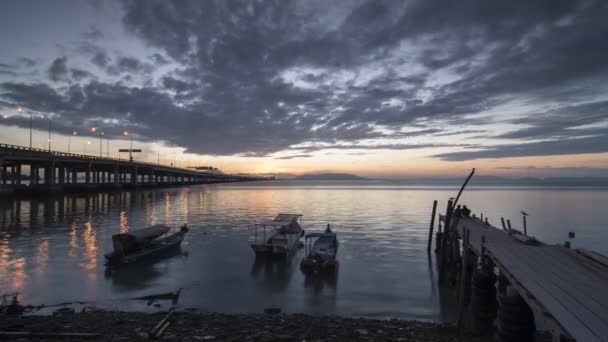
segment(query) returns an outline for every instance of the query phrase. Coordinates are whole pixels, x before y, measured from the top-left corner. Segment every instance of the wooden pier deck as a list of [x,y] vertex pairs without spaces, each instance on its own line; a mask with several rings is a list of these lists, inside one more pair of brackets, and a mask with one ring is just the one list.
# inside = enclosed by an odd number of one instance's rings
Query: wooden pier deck
[[470,238],[470,248],[479,256],[482,248],[482,237],[485,237],[484,254],[490,258],[533,310],[541,317],[557,341],[564,337],[580,341],[608,341],[608,265],[604,264],[566,247],[551,245],[531,245],[520,242],[506,231],[489,225],[476,218],[454,218],[453,226],[462,238],[465,228],[469,230]]

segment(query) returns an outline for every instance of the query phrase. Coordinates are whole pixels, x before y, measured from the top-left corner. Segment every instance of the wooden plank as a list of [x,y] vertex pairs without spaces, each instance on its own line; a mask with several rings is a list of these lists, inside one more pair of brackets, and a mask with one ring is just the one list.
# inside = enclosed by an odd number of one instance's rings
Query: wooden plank
[[531,269],[534,275],[545,283],[545,287],[551,291],[568,309],[572,313],[586,323],[597,336],[608,336],[608,323],[607,318],[608,310],[600,304],[594,298],[590,297],[591,291],[583,286],[572,286],[572,276],[568,277],[563,277],[560,270],[554,267],[560,264],[560,260],[555,260],[549,265],[543,258],[543,253],[538,253],[535,248],[529,248],[530,256],[529,254],[528,265]]
[[473,250],[479,254],[481,235],[485,236],[487,242],[486,246],[490,254],[497,254],[494,258],[496,262],[512,273],[517,281],[539,301],[539,307],[545,307],[567,331],[575,337],[582,341],[593,340],[601,340],[601,336],[608,336],[608,296],[604,295],[605,290],[608,286],[608,274],[601,264],[591,260],[587,262],[581,258],[575,258],[558,247],[538,247],[522,244],[512,239],[508,234],[498,229],[489,227],[478,220],[467,218],[461,218],[457,223],[456,229],[461,237],[465,223],[470,230],[470,243]]
[[529,268],[518,257],[516,260],[514,251],[499,245],[489,245],[488,252],[496,257],[494,258],[515,277],[525,289],[533,295],[535,300],[539,301],[548,310],[570,335],[579,341],[602,341],[601,336],[597,336],[587,322],[583,321],[569,310],[567,305],[569,301],[558,298],[555,293],[555,288],[551,286],[550,282],[541,280],[536,275],[534,271]]
[[[535,265],[539,275],[551,282],[564,291],[564,293],[580,304],[580,307],[572,306],[571,311],[579,310],[588,311],[597,317],[603,324],[599,324],[598,328],[604,336],[608,336],[608,298],[604,293],[607,283],[599,283],[594,281],[590,281],[590,275],[586,272],[581,272],[579,267],[564,267],[569,256],[561,252],[553,253],[551,246],[542,251],[534,248],[530,249],[530,257],[531,263]],[[584,282],[579,281],[584,277],[588,279]],[[578,312],[582,315],[585,313]]]

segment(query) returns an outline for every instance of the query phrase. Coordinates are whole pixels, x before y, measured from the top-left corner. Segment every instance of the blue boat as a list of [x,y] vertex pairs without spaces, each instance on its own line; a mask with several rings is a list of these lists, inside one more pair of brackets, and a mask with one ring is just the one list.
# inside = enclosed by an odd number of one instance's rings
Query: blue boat
[[328,274],[335,273],[338,269],[339,264],[336,258],[337,254],[338,246],[337,234],[332,231],[328,223],[326,230],[322,233],[311,233],[305,235],[305,244],[306,254],[300,265],[301,270],[307,274]]

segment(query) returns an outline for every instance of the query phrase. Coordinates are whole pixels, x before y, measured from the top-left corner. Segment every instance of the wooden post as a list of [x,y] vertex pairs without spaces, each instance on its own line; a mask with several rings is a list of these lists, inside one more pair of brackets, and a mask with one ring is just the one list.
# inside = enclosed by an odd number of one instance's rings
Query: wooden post
[[433,205],[431,218],[429,235],[428,240],[427,251],[430,255],[432,242],[433,236],[433,232],[435,219],[436,213],[437,204],[437,200],[434,200]]
[[503,230],[507,231],[507,227],[506,227],[504,218],[502,217],[501,216],[501,221]]
[[445,268],[446,254],[448,236],[451,230],[450,227],[450,220],[452,215],[453,209],[453,203],[450,199],[447,204],[446,213],[444,224],[444,229],[442,237],[441,249],[440,258],[440,280]]
[[507,223],[509,231],[510,232],[512,231],[512,227],[509,219],[507,219]]
[[463,258],[461,274],[459,293],[459,306],[457,326],[460,333],[462,326],[464,313],[465,301],[465,288],[468,275],[467,273],[468,269],[469,257],[469,245],[470,231],[465,227],[463,227],[464,232],[463,243]]
[[527,228],[526,215],[523,215],[523,221],[524,235],[527,236]]
[[461,187],[453,203],[453,207],[455,207],[456,206],[463,191],[475,172],[475,168],[473,168],[471,172]]
[[482,212],[480,215],[480,219],[483,223],[484,219],[484,216]]

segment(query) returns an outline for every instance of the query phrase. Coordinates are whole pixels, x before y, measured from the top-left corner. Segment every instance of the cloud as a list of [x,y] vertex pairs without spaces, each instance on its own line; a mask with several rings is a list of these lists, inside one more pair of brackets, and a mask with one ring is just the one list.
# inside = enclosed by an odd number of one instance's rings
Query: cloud
[[[588,153],[601,150],[590,142],[605,142],[607,132],[594,126],[605,120],[608,73],[607,6],[603,1],[540,0],[499,3],[471,0],[448,4],[438,0],[390,1],[289,1],[267,2],[134,1],[123,1],[123,27],[149,49],[129,56],[116,55],[118,49],[102,48],[90,42],[81,48],[98,68],[92,76],[71,77],[85,83],[62,89],[46,83],[4,82],[2,98],[42,110],[52,110],[75,125],[108,117],[106,122],[132,128],[143,141],[161,139],[186,148],[187,152],[223,155],[267,155],[311,145],[303,153],[324,149],[397,149],[453,147],[461,150],[435,155],[444,160],[457,160],[571,153]],[[68,72],[66,57],[56,59],[49,74],[53,81],[64,80]],[[498,110],[514,102],[523,103],[524,112],[505,114]],[[457,134],[485,133],[467,143]],[[487,132],[492,125],[514,127]],[[477,139],[486,139],[486,148],[480,148]]]
[[67,57],[61,57],[55,59],[52,63],[48,70],[48,74],[50,79],[55,82],[63,81],[67,81],[69,76],[68,73],[67,61]]
[[105,51],[97,51],[91,59],[91,63],[92,63],[100,68],[105,69],[110,62],[111,60],[110,58]]
[[274,159],[283,160],[297,159],[304,158],[309,158],[313,156],[309,154],[298,154],[296,155],[291,155],[279,157],[275,157]]
[[165,57],[158,53],[156,53],[150,56],[150,57],[153,61],[155,65],[160,66],[168,64],[169,62]]
[[467,151],[453,152],[434,155],[433,157],[448,161],[461,161],[481,159],[489,159],[534,156],[563,155],[594,153],[603,153],[608,152],[608,134],[604,133],[603,135],[580,138],[575,138],[519,144],[510,144],[484,148],[474,151]]
[[36,61],[30,58],[26,57],[21,57],[18,59],[18,63],[24,67],[28,68],[33,67],[37,64]]
[[69,71],[71,71],[72,79],[79,81],[86,78],[91,78],[95,76],[91,73],[87,71],[80,69],[77,68],[73,68]]
[[102,31],[97,26],[93,25],[91,25],[88,30],[84,33],[84,37],[89,40],[99,40],[105,37]]
[[115,62],[115,64],[108,66],[106,70],[110,74],[116,75],[123,74],[128,74],[149,73],[153,70],[152,66],[137,59],[133,57],[119,57]]

